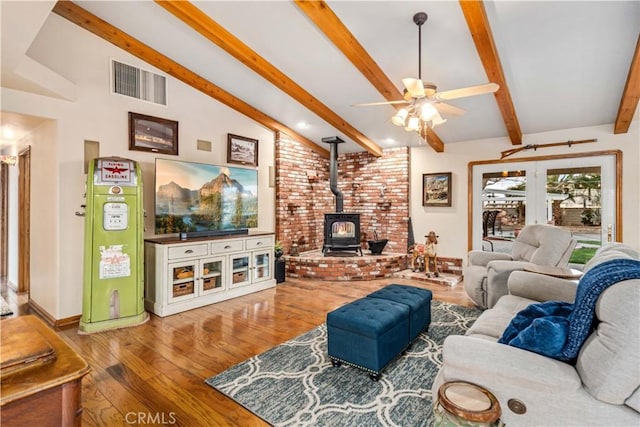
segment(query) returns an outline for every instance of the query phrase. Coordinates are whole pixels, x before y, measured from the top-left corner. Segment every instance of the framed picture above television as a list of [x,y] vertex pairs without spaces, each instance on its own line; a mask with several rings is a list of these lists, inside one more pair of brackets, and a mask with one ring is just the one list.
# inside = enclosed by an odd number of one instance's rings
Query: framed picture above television
[[254,166],[258,166],[258,140],[232,134],[228,134],[227,155],[227,163],[231,163]]
[[129,113],[129,150],[154,152],[163,154],[178,155],[178,122],[166,119],[130,112]]
[[155,166],[155,234],[187,233],[222,232],[258,227],[258,181],[257,170],[237,167],[232,167],[157,158]]

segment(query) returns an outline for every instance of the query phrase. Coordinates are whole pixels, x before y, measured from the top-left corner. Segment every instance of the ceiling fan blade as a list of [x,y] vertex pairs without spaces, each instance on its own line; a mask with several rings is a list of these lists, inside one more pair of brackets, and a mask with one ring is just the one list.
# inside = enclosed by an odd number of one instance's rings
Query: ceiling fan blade
[[447,100],[459,98],[464,97],[473,96],[496,92],[499,88],[499,85],[495,83],[487,83],[489,84],[480,85],[440,92],[435,95],[435,98],[441,100]]
[[436,109],[441,113],[445,114],[446,115],[458,115],[456,116],[462,115],[466,112],[464,109],[440,102],[437,102],[433,104]]
[[382,101],[378,102],[364,103],[352,104],[351,106],[357,107],[364,106],[376,106],[380,105],[401,104],[405,104],[409,102],[405,100],[399,100],[397,101]]
[[412,78],[403,78],[402,82],[406,89],[409,94],[414,98],[421,98],[425,97],[424,87],[423,83],[420,79]]

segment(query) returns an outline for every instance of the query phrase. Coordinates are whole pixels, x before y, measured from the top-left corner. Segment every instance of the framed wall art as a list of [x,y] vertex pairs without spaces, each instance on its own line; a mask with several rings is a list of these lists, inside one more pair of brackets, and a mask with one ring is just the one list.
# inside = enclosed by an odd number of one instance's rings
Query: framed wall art
[[178,155],[178,122],[166,119],[129,112],[129,150],[144,151],[163,154]]
[[452,205],[451,192],[451,188],[452,172],[447,172],[445,173],[435,173],[423,174],[423,206],[449,207]]
[[228,134],[227,157],[227,163],[246,165],[258,167],[258,140],[232,134]]

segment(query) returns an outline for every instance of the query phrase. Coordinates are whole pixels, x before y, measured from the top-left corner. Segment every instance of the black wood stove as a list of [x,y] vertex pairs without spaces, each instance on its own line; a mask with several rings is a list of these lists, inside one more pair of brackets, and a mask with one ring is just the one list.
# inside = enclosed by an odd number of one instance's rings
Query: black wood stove
[[332,213],[325,213],[324,224],[324,235],[323,254],[326,256],[336,252],[354,251],[362,256],[362,251],[360,241],[360,213],[343,213],[343,194],[338,190],[337,183],[337,144],[345,142],[337,136],[335,137],[323,138],[322,141],[330,145],[330,187],[332,192],[336,197],[336,212]]

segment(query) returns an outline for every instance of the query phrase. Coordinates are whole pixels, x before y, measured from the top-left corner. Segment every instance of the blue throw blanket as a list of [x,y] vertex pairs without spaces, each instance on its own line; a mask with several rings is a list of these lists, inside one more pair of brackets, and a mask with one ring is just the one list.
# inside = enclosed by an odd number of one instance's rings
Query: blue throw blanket
[[640,261],[629,259],[615,259],[596,265],[581,278],[577,288],[574,304],[564,302],[550,301],[531,305],[521,311],[514,317],[498,342],[527,350],[560,360],[574,362],[583,344],[591,332],[594,319],[596,303],[601,293],[610,286],[621,281],[640,278]]

